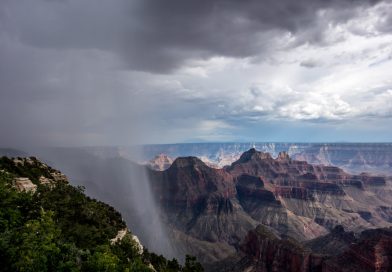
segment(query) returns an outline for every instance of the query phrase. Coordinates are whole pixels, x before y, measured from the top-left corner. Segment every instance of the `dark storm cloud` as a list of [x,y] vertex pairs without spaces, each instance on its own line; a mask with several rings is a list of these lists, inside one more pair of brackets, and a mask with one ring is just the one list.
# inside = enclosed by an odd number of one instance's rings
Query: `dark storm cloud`
[[323,33],[328,24],[344,22],[354,16],[360,10],[376,3],[378,1],[362,0],[338,0],[332,1],[316,0],[284,1],[266,0],[262,1],[250,0],[241,1],[233,0],[175,0],[163,1],[143,0],[127,1],[123,0],[115,1],[93,0],[77,1],[73,0],[55,1],[15,1],[5,0],[1,5],[2,29],[11,36],[16,37],[23,42],[36,47],[61,49],[78,48],[90,49],[95,48],[115,52],[128,68],[156,72],[168,72],[192,58],[207,58],[213,56],[251,57],[261,55],[275,45],[272,41],[277,34],[282,35],[289,33],[295,40],[295,46],[306,42],[315,43],[325,43]]
[[[210,128],[217,125],[224,129],[231,129],[223,122],[235,117],[239,124],[244,119],[271,115],[268,105],[279,105],[280,98],[264,98],[271,93],[268,88],[255,105],[255,97],[241,101],[241,89],[235,83],[249,80],[241,75],[225,74],[215,80],[225,83],[221,85],[198,77],[184,76],[187,62],[221,56],[240,58],[251,58],[256,62],[269,58],[273,59],[278,51],[292,48],[307,43],[322,47],[337,40],[326,39],[326,30],[332,25],[346,22],[377,3],[377,1],[356,0],[285,0],[281,1],[231,0],[34,0],[0,0],[0,146],[31,143],[60,145],[127,144],[139,140],[156,142],[182,141],[199,128],[201,132],[208,134]],[[378,10],[383,19],[376,27],[381,33],[390,31],[390,13]],[[303,56],[302,66],[313,68],[316,64],[308,61],[319,56]],[[212,89],[219,89],[214,96],[210,95]],[[281,90],[275,90],[276,97],[281,96]],[[302,97],[298,96],[294,101],[303,101]],[[170,131],[164,139],[163,131]],[[387,92],[380,101],[389,97]],[[289,43],[280,43],[287,38]],[[243,82],[247,85],[253,82]]]
[[[384,9],[386,10],[381,10],[380,14],[382,18],[384,18],[378,25],[378,30],[382,32],[391,33],[392,31],[392,14],[390,11],[390,9]],[[391,6],[392,4],[392,3],[390,4]]]

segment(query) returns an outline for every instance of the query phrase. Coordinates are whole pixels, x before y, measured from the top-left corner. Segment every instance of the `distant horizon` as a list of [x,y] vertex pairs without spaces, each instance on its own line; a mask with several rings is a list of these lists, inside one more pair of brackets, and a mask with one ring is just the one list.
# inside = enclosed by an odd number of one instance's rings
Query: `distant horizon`
[[[153,146],[176,145],[195,145],[200,144],[200,145],[204,144],[208,145],[209,144],[361,144],[392,144],[392,142],[356,142],[352,141],[350,142],[346,141],[314,142],[289,141],[288,141],[229,141],[225,142],[187,142],[165,143],[154,143],[131,145],[75,145],[63,146],[59,145],[57,146],[51,145],[43,146],[33,146],[33,148],[91,148],[98,147],[110,148],[123,147],[127,148],[149,146]],[[0,146],[0,149],[14,149],[16,150],[26,148],[32,148],[25,146]]]

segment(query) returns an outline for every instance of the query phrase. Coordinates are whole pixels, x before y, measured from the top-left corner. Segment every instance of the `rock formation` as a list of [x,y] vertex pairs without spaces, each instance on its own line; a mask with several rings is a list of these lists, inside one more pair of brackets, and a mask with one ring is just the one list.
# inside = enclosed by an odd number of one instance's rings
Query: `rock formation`
[[[302,146],[285,145],[284,149],[291,148],[289,152],[271,155],[251,149],[240,156],[233,164],[222,169],[213,169],[194,156],[177,158],[169,168],[163,171],[147,170],[156,200],[160,205],[162,216],[167,224],[170,236],[181,255],[188,253],[195,255],[206,264],[224,259],[239,252],[244,238],[259,225],[263,225],[280,239],[294,238],[300,243],[327,235],[339,225],[355,236],[365,229],[390,227],[392,220],[392,191],[391,180],[383,176],[372,176],[368,174],[350,174],[344,170],[330,165],[316,165],[297,160],[288,154],[301,151]],[[82,185],[95,190],[93,195],[111,203],[121,210],[127,218],[132,218],[129,196],[130,187],[126,181],[135,177],[129,174],[136,166],[126,159],[95,160],[90,156],[74,155],[71,151],[55,150],[60,159],[67,158],[60,167],[68,174],[73,169],[82,174],[78,181],[86,181]],[[132,228],[144,244],[143,227],[134,222]],[[329,245],[344,248],[344,244],[337,243],[338,239],[332,239]],[[267,147],[275,151],[281,148],[276,145]],[[321,254],[319,250],[315,250],[313,254]],[[197,148],[189,150],[197,152]],[[325,159],[331,156],[325,154]]]
[[[275,235],[263,226],[258,226],[255,230],[251,230],[244,239],[240,246],[238,254],[232,256],[222,261],[209,266],[210,271],[228,272],[228,271],[269,272],[275,271],[286,272],[330,272],[359,271],[369,272],[371,271],[382,272],[391,271],[392,267],[392,229],[378,229],[365,231],[360,234],[359,238],[354,237],[352,233],[346,233],[341,227],[336,229],[330,234],[319,238],[304,245],[292,239],[283,238]],[[344,240],[339,242],[341,245],[336,247],[336,251],[331,251],[331,241],[336,243],[339,238]]]
[[34,157],[29,157],[21,158],[21,157],[10,159],[6,157],[2,157],[1,159],[3,163],[7,170],[11,170],[16,172],[19,174],[14,179],[14,186],[20,191],[30,192],[35,193],[38,185],[55,186],[58,182],[68,183],[67,177],[59,171],[54,169],[50,167],[44,163],[38,160]]
[[196,157],[177,158],[166,171],[150,171],[149,174],[155,195],[163,210],[173,236],[180,250],[194,254],[205,263],[219,260],[237,251],[241,240],[248,235],[250,230],[261,224],[269,228],[279,236],[296,238],[299,242],[325,235],[337,225],[341,225],[349,231],[359,232],[368,228],[391,226],[392,210],[392,201],[383,194],[391,191],[389,182],[383,176],[351,175],[339,168],[331,166],[315,165],[291,159],[287,153],[280,153],[275,160],[270,154],[251,149],[241,155],[239,159],[230,166],[220,169],[211,168]]
[[365,143],[340,143],[330,144],[312,144],[296,153],[294,155],[294,159],[306,161],[313,164],[317,164],[332,165],[340,167],[348,171],[359,173],[364,172],[381,173],[389,175],[392,175],[392,144],[388,143],[378,143],[380,144],[372,143],[367,144]]
[[159,154],[145,164],[152,169],[157,171],[161,171],[165,170],[170,167],[173,162],[173,159],[168,156],[164,154]]
[[14,179],[14,183],[16,188],[20,191],[30,192],[34,193],[36,191],[37,187],[29,178],[22,177],[18,177]]
[[253,147],[261,151],[270,153],[273,158],[277,157],[280,152],[284,151],[294,159],[306,161],[313,164],[321,164],[339,167],[351,173],[356,173],[367,172],[376,174],[380,173],[392,176],[392,143],[193,143],[191,144],[151,145],[144,147],[144,152],[148,157],[152,157],[160,153],[164,153],[171,157],[196,156],[200,158],[208,158],[208,162],[212,163],[221,167],[228,165],[237,160],[243,152]]

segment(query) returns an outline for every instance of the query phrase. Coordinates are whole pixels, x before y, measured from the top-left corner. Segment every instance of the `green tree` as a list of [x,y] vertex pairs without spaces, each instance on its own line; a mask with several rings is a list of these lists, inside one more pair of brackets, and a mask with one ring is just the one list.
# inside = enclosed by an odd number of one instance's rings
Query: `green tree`
[[40,218],[27,221],[20,233],[20,244],[18,248],[18,253],[15,265],[18,271],[52,271],[57,267],[58,257],[61,251],[56,242],[56,241],[60,235],[60,231],[56,226],[53,220],[53,212],[50,211],[46,212],[42,209]]
[[131,259],[137,258],[141,259],[139,252],[138,244],[134,240],[131,233],[127,233],[123,238],[112,245],[111,248],[112,252],[118,256],[123,263],[129,263]]
[[[13,160],[4,157],[0,159],[0,272],[19,271],[57,271],[61,272],[92,271],[143,271],[148,272],[155,271],[160,272],[203,271],[196,258],[188,256],[184,268],[179,264],[176,259],[168,260],[161,255],[150,253],[146,248],[141,255],[138,246],[130,233],[112,246],[109,241],[122,229],[126,227],[120,213],[110,206],[102,202],[90,198],[85,195],[82,187],[74,187],[65,183],[57,183],[54,187],[38,184],[38,180],[41,175],[48,176],[51,169],[42,165],[37,159],[32,159],[32,163],[15,164]],[[20,192],[13,187],[14,177],[28,177],[38,185],[36,193]]]
[[97,248],[97,250],[94,254],[89,257],[86,263],[83,268],[84,271],[91,271],[91,272],[95,271],[104,272],[119,271],[120,265],[120,260],[116,255],[112,253],[109,246],[108,245],[106,246],[102,246]]

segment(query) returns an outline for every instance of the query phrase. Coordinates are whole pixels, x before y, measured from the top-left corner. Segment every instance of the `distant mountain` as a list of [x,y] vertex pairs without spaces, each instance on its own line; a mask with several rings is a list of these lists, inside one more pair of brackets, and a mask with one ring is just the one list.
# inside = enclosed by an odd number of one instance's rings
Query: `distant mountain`
[[295,159],[302,160],[315,164],[333,165],[338,166],[348,171],[358,173],[363,172],[378,173],[392,175],[392,143],[372,143],[368,144],[364,143],[361,144],[349,143],[343,144],[314,144],[297,153],[293,154]]
[[242,153],[253,147],[260,151],[270,153],[272,157],[276,158],[280,152],[285,152],[293,158],[297,160],[302,160],[314,164],[320,164],[340,167],[350,173],[356,173],[367,172],[377,174],[383,174],[392,175],[392,143],[273,143],[264,143],[250,142],[248,143],[199,143],[177,144],[147,145],[138,148],[132,147],[89,147],[84,150],[104,158],[115,157],[119,156],[128,159],[143,161],[148,161],[160,154],[164,154],[169,157],[173,158],[189,156],[194,156],[198,157],[208,164],[218,167],[223,167],[229,165],[240,157]]
[[149,161],[147,162],[146,163],[147,166],[154,170],[161,171],[165,170],[170,167],[174,160],[166,155],[164,154],[159,154]]

